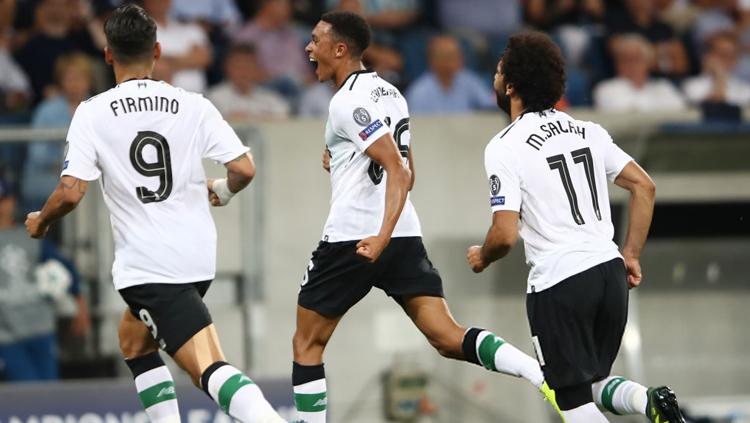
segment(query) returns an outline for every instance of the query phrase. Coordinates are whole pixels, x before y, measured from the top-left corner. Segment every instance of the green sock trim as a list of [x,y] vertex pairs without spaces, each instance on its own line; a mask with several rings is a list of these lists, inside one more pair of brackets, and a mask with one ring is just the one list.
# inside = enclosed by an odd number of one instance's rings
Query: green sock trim
[[616,415],[621,415],[615,409],[612,402],[616,388],[627,380],[622,377],[616,377],[607,383],[603,389],[602,394],[602,404],[607,410]]
[[294,399],[297,410],[301,412],[320,412],[326,410],[327,404],[327,396],[325,391],[321,393],[311,394],[294,394]]
[[505,342],[504,340],[490,333],[489,335],[484,338],[480,344],[478,351],[479,359],[483,366],[488,369],[493,371],[497,371],[495,364],[495,355],[497,351]]
[[239,373],[233,376],[232,376],[226,380],[219,390],[218,401],[221,410],[228,414],[231,401],[237,391],[244,386],[249,385],[254,383],[251,379],[243,374]]
[[150,387],[138,393],[140,400],[145,410],[159,403],[170,400],[176,399],[176,395],[174,383],[171,381],[166,381]]

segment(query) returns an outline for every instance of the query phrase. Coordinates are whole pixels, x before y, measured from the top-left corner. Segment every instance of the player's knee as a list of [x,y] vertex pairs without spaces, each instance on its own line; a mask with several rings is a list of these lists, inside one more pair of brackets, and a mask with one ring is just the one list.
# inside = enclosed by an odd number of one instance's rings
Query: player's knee
[[299,331],[296,331],[292,341],[295,360],[302,358],[321,355],[323,350],[325,347],[325,343],[323,339],[312,334],[305,334]]
[[121,352],[124,358],[131,358],[140,357],[158,350],[153,344],[144,340],[129,336],[120,332],[120,336],[119,343]]

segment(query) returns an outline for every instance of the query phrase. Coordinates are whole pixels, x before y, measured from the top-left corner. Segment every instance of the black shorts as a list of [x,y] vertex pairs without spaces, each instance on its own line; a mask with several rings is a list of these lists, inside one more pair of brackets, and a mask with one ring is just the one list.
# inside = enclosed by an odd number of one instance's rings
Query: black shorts
[[527,312],[536,354],[550,388],[557,389],[600,380],[608,376],[619,349],[627,320],[628,306],[628,288],[623,260],[618,258],[593,267],[569,278],[543,291],[527,295]]
[[118,290],[127,304],[133,316],[142,321],[148,328],[161,349],[172,355],[198,332],[213,322],[207,308],[202,299],[210,287],[211,281],[179,284],[158,283],[138,285]]
[[403,305],[403,298],[411,296],[434,296],[443,297],[442,279],[428,258],[421,237],[393,238],[375,263],[371,263],[355,252],[358,241],[330,242],[321,241],[314,253],[303,278],[298,298],[298,305],[329,317],[341,316],[367,294],[373,286],[381,289],[387,294]]

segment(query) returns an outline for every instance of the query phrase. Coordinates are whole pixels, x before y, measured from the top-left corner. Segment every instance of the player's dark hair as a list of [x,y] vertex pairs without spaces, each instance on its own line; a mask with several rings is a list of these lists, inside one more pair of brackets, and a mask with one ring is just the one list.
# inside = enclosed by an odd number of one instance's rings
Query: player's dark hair
[[333,36],[348,45],[351,56],[356,57],[360,57],[364,51],[370,44],[371,32],[369,25],[363,17],[357,14],[350,12],[338,11],[326,12],[320,20],[331,24]]
[[156,42],[156,23],[146,12],[142,7],[132,4],[127,4],[116,9],[105,22],[104,29],[108,45],[116,61],[124,64],[128,64],[147,59],[153,54],[153,49]]
[[564,59],[558,46],[544,33],[533,31],[528,31],[511,36],[502,57],[501,70],[505,84],[511,84],[523,103],[525,110],[531,112],[542,111],[553,107],[560,99],[564,93],[566,76]]

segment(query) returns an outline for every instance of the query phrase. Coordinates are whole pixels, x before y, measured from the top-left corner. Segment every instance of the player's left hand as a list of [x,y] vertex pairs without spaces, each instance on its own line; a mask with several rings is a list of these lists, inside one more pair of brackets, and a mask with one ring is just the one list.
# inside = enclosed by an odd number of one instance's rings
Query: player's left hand
[[487,266],[487,265],[483,259],[481,253],[482,247],[477,245],[469,247],[467,254],[467,259],[470,266],[473,272],[478,273],[482,272]]
[[371,262],[375,262],[379,257],[389,242],[389,239],[378,236],[372,236],[367,238],[366,238],[357,243],[356,248],[357,248],[356,253],[366,258]]
[[48,225],[41,221],[39,210],[34,212],[28,213],[25,223],[26,228],[29,235],[33,238],[38,239],[43,238],[46,234],[48,230]]
[[212,190],[214,180],[216,180],[212,178],[208,178],[207,180],[208,196],[209,201],[211,205],[217,207],[222,206],[221,201],[216,193]]

